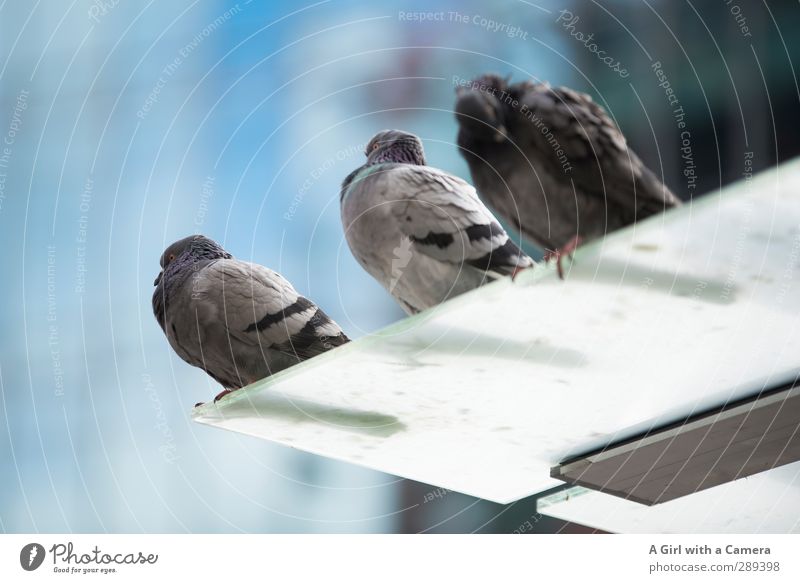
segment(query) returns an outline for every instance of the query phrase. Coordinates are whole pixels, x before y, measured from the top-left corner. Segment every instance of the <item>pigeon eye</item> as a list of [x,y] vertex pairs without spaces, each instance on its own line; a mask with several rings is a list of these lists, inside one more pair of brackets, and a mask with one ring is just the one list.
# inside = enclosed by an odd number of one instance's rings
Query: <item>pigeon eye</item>
[[380,146],[380,144],[376,142],[372,147],[372,151],[376,151]]
[[175,259],[175,255],[174,254],[170,254],[168,258],[169,263]]

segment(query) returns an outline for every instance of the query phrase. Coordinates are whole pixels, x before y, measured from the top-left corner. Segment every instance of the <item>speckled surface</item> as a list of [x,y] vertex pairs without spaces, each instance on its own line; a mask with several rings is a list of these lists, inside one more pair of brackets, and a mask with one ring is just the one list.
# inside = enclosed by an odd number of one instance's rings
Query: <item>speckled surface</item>
[[576,455],[795,378],[800,370],[800,162],[795,161],[660,217],[656,217],[579,250],[566,281],[559,281],[552,269],[542,267],[480,289],[238,391],[219,403],[194,410],[194,420],[505,504],[560,483],[549,477],[549,468],[569,456]]

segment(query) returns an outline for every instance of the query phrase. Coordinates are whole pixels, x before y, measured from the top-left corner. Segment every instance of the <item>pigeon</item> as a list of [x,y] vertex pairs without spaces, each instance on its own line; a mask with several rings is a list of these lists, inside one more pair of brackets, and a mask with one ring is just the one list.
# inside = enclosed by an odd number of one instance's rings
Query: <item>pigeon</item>
[[558,258],[559,274],[563,276],[561,258],[572,253],[580,243],[602,237],[607,233],[681,204],[679,199],[648,169],[628,146],[623,135],[604,110],[587,95],[565,87],[551,88],[550,84],[525,81],[514,84],[496,75],[487,74],[457,88],[456,116],[459,126],[457,144],[469,167],[473,181],[483,200],[527,239],[546,251],[545,259]]
[[414,314],[503,276],[515,276],[518,271],[534,266],[533,261],[517,247],[493,215],[479,199],[474,188],[462,179],[427,165],[421,141],[416,135],[397,130],[385,130],[375,135],[367,145],[365,164],[348,175],[342,185],[340,194],[341,214],[346,239],[353,254],[362,267],[386,288],[407,314]]
[[349,341],[339,326],[311,301],[298,294],[291,284],[278,273],[260,265],[238,260],[214,241],[202,235],[194,235],[179,240],[167,247],[160,259],[161,271],[153,284],[157,287],[152,298],[153,311],[172,348],[184,361],[203,370],[224,388],[215,401],[228,393]]

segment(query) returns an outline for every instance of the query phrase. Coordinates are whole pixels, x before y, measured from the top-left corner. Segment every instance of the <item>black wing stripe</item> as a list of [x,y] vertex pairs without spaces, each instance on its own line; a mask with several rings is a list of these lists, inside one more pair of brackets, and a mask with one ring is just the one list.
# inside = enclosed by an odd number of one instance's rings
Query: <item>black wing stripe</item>
[[333,322],[321,309],[317,308],[313,315],[301,330],[291,336],[287,342],[282,346],[282,350],[287,353],[296,355],[302,359],[311,357],[317,354],[350,341],[342,331],[335,336],[320,335],[318,329]]
[[303,351],[319,340],[316,334],[316,329],[323,324],[325,319],[329,320],[326,315],[318,308],[301,330],[289,337],[289,344],[295,351]]
[[509,239],[505,244],[494,249],[485,255],[476,259],[466,261],[472,266],[485,271],[497,271],[504,274],[510,274],[517,267],[524,266],[526,262],[522,259],[527,256]]
[[435,245],[440,248],[445,248],[454,242],[454,238],[452,234],[446,233],[438,233],[430,232],[423,238],[411,236],[412,241],[418,244],[425,245]]
[[496,223],[491,223],[487,224],[477,224],[469,226],[464,230],[470,242],[484,239],[490,240],[495,237],[501,237],[505,234],[504,231],[500,225]]
[[300,335],[305,331],[308,333],[313,333],[319,341],[332,344],[333,346],[337,346],[349,342],[349,338],[341,331],[335,336],[327,336],[319,334],[319,328],[328,326],[335,323],[318,307],[309,321],[299,333]]
[[266,315],[257,322],[250,324],[245,330],[245,332],[251,332],[255,330],[261,331],[295,314],[301,313],[309,309],[314,307],[314,304],[306,298],[299,296],[296,302],[288,306],[277,312]]

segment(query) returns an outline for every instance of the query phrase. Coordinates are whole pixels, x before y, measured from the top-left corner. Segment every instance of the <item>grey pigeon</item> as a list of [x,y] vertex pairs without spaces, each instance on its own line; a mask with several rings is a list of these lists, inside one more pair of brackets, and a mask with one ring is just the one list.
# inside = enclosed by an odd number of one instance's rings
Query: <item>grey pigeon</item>
[[265,267],[236,259],[213,240],[196,234],[177,241],[165,250],[160,261],[162,270],[154,282],[156,288],[152,299],[154,314],[173,349],[186,362],[204,370],[225,388],[216,398],[347,342],[347,338],[339,326],[311,301],[299,295],[290,283],[279,274]]
[[517,271],[532,266],[534,262],[516,246],[492,214],[479,199],[473,187],[461,179],[426,164],[421,141],[416,135],[397,130],[386,130],[375,135],[366,147],[367,162],[344,179],[341,191],[341,214],[347,241],[354,256],[366,271],[385,287],[407,313],[414,314],[504,275],[515,275]]
[[624,136],[602,108],[588,96],[565,87],[551,88],[549,84],[526,81],[513,84],[496,75],[488,74],[473,80],[471,84],[457,88],[456,117],[459,124],[458,145],[469,166],[473,180],[480,195],[500,216],[513,225],[529,240],[558,257],[560,270],[560,253],[570,253],[580,242],[598,238],[609,232],[680,204],[679,200],[641,161],[627,145]]

